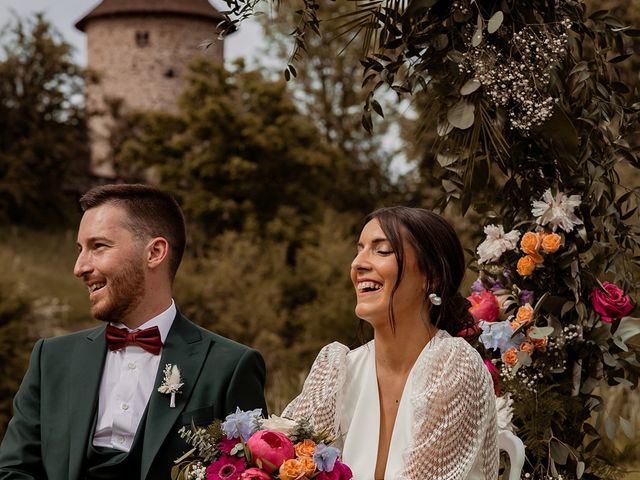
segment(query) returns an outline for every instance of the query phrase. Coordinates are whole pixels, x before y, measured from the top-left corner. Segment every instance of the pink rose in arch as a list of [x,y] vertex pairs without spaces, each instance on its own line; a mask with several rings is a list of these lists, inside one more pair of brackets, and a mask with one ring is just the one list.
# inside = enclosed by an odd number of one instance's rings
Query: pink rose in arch
[[594,309],[600,315],[603,322],[610,323],[628,314],[634,309],[629,296],[625,294],[617,285],[607,282],[603,282],[604,291],[599,288],[595,288],[590,295],[591,302]]
[[481,292],[475,292],[466,299],[471,303],[469,311],[477,323],[482,320],[489,322],[495,322],[499,316],[500,310],[498,301],[496,297],[493,293],[483,289]]

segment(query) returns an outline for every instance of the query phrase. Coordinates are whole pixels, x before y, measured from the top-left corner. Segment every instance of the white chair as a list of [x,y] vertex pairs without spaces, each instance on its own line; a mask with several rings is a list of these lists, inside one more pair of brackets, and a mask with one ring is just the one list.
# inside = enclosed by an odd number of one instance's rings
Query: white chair
[[503,476],[503,480],[520,480],[521,476],[521,472],[524,465],[525,457],[525,449],[522,440],[510,431],[506,430],[499,430],[498,435],[498,449],[506,452],[509,457],[509,464],[507,467]]

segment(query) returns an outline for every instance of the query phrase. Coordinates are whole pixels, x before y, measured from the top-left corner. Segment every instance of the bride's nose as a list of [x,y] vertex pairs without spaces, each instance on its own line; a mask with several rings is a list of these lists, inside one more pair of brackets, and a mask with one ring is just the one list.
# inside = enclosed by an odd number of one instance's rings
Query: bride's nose
[[351,264],[351,269],[355,271],[366,271],[371,268],[370,263],[367,258],[366,251],[362,249],[354,258]]

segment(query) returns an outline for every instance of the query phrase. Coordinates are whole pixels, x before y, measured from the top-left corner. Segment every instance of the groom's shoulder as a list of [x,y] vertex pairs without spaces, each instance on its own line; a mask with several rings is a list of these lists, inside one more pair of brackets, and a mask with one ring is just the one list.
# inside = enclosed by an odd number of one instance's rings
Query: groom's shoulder
[[65,354],[71,351],[80,343],[93,340],[102,334],[104,330],[104,326],[98,326],[74,332],[66,332],[59,335],[43,337],[38,340],[34,347],[34,351],[38,351],[40,355],[46,355],[51,354],[55,356],[61,353]]
[[183,315],[183,317],[191,326],[199,331],[203,337],[210,340],[215,344],[217,348],[221,347],[227,350],[235,351],[241,354],[253,349],[249,346],[245,345],[219,334],[209,330],[193,322]]

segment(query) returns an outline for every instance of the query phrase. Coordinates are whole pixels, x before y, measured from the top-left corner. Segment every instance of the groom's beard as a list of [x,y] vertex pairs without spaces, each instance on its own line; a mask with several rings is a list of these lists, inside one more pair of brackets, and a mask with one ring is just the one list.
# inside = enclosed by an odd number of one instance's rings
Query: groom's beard
[[145,275],[142,267],[133,262],[131,262],[123,268],[119,274],[108,279],[107,284],[104,288],[107,289],[107,298],[100,302],[91,306],[91,312],[94,318],[106,322],[120,322],[124,319],[140,305],[145,294]]

